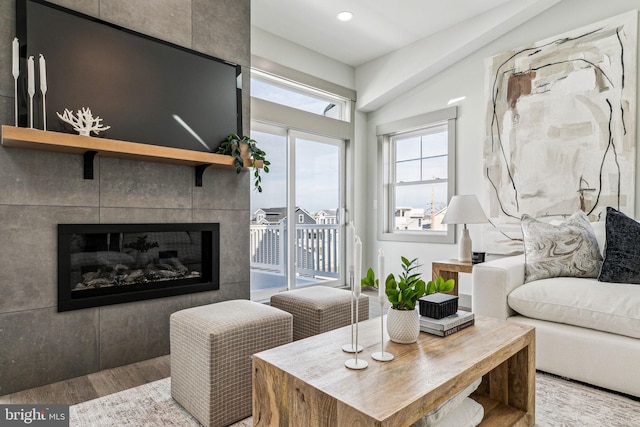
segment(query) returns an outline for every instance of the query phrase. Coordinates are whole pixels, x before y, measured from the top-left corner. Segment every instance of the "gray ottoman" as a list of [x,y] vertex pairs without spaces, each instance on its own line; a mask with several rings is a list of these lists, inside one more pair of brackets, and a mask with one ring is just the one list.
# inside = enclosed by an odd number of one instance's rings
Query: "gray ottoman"
[[[351,291],[323,286],[313,286],[284,292],[271,296],[270,301],[271,306],[293,314],[293,339],[298,340],[351,324]],[[358,315],[359,321],[367,320],[369,316],[369,297],[361,294],[358,301]]]
[[183,310],[173,313],[170,318],[171,378],[171,396],[205,426],[225,426],[250,416],[252,412],[252,363],[251,356],[255,353],[281,345],[292,341],[292,315],[267,305],[245,300],[233,300]]

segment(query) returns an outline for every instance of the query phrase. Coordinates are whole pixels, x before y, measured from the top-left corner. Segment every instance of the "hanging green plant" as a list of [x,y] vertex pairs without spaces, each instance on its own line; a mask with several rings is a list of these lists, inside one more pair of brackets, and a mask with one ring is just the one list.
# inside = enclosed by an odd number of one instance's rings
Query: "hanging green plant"
[[256,141],[247,136],[240,136],[236,134],[229,134],[226,139],[219,147],[215,153],[220,154],[229,155],[234,157],[234,165],[237,173],[239,174],[244,166],[245,158],[249,158],[252,162],[253,173],[254,177],[254,189],[262,193],[261,180],[262,178],[260,174],[261,169],[256,166],[258,161],[263,161],[263,166],[262,171],[268,174],[270,162],[266,159],[266,155],[265,151],[259,148]]

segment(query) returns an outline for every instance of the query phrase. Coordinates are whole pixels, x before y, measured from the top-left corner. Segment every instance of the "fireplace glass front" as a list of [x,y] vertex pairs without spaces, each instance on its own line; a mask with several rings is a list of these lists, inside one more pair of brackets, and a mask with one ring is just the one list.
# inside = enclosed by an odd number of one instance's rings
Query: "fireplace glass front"
[[203,291],[219,289],[219,224],[189,224],[59,224],[58,229],[58,311],[63,311]]

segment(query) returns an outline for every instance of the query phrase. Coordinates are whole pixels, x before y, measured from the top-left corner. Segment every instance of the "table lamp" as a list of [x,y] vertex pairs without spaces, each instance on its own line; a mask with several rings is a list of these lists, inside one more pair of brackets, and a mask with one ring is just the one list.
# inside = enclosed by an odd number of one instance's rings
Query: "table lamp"
[[445,214],[442,220],[442,224],[464,224],[462,235],[461,233],[458,244],[458,261],[471,261],[472,249],[472,244],[466,224],[485,223],[489,222],[476,196],[474,195],[458,195],[451,198]]

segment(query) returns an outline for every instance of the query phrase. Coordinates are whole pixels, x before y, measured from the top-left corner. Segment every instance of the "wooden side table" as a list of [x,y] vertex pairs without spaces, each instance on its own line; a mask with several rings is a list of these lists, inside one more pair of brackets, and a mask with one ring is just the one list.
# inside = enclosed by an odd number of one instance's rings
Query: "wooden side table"
[[458,296],[458,272],[467,273],[472,273],[473,265],[471,261],[459,261],[456,259],[447,259],[449,260],[435,261],[432,264],[432,275],[434,282],[438,276],[442,276],[446,280],[453,279],[455,283],[453,290],[448,293],[450,294]]

